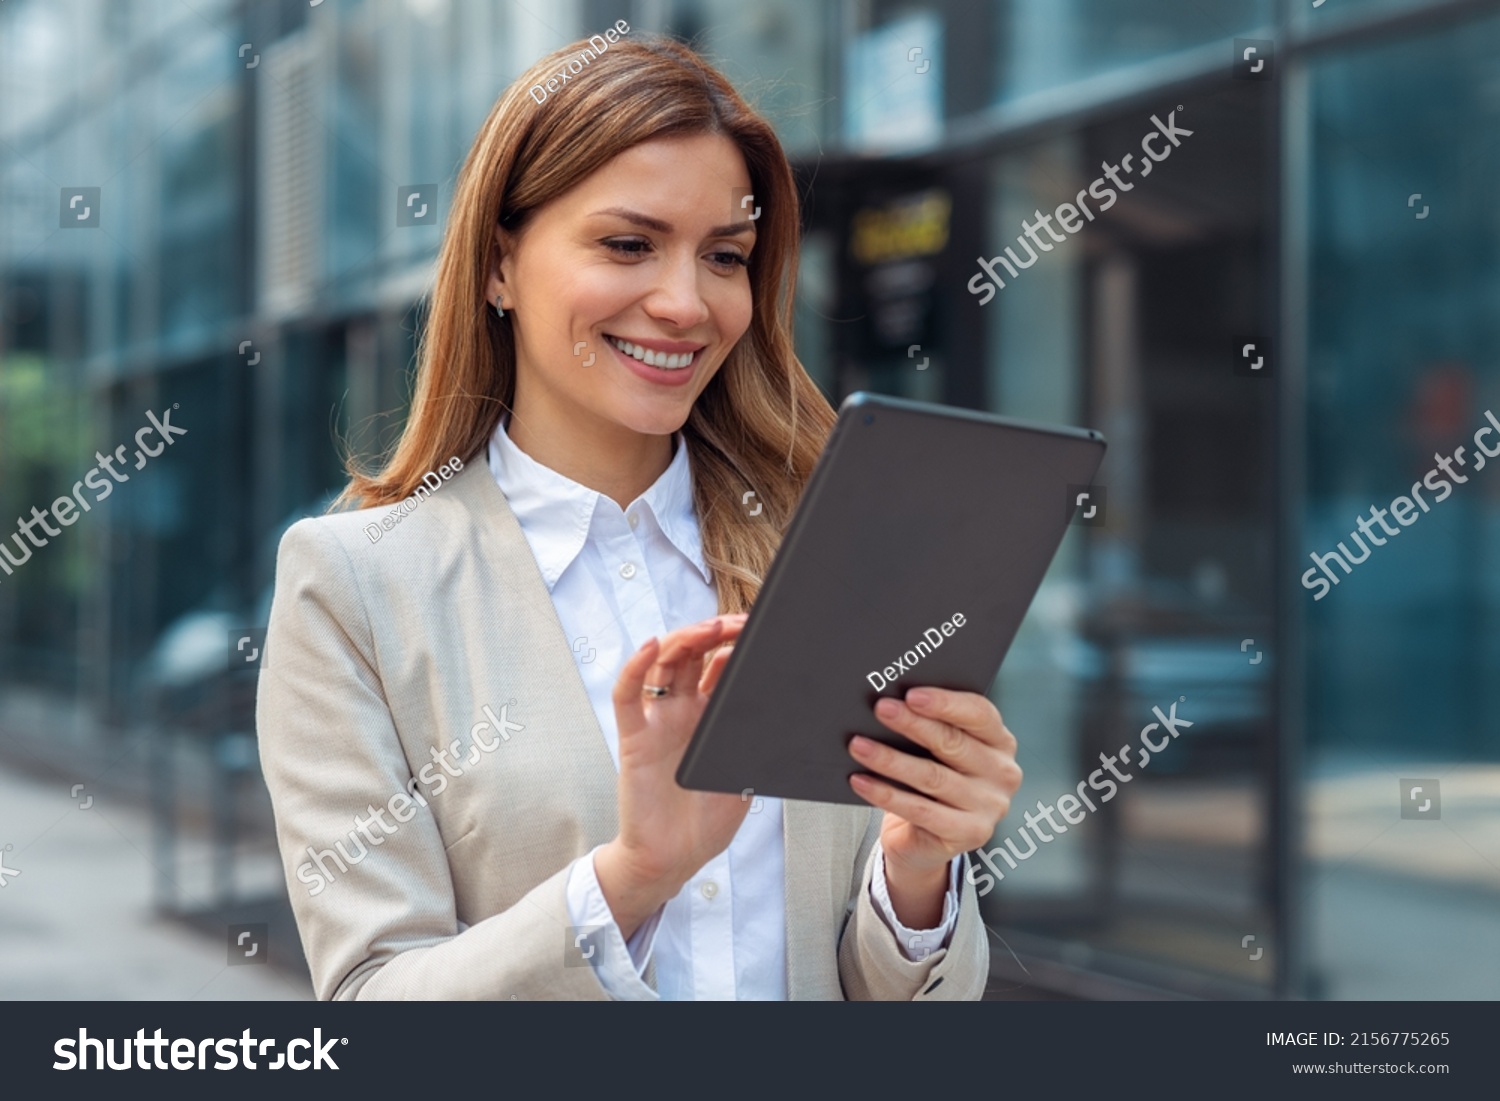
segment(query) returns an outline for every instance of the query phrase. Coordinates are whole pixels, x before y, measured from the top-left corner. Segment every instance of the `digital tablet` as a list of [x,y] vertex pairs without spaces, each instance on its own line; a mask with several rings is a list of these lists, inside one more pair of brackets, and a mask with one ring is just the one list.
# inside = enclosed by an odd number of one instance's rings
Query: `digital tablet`
[[924,685],[987,693],[1069,524],[1102,520],[1103,493],[1092,484],[1106,446],[1098,431],[1030,424],[989,414],[856,392],[844,404],[676,777],[684,788],[864,805],[846,779],[861,768],[846,749],[856,732],[912,752],[926,752],[878,722],[871,711],[877,699]]

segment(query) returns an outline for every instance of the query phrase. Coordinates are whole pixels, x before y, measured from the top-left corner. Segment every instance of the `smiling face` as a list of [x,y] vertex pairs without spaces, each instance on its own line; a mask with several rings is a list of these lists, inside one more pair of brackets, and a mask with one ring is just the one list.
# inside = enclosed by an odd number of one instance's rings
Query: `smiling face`
[[670,435],[685,423],[693,405],[750,324],[752,305],[747,263],[755,238],[754,223],[733,208],[733,197],[752,188],[744,160],[733,141],[719,133],[644,142],[615,157],[569,191],[538,209],[517,237],[496,230],[502,259],[487,288],[491,305],[503,293],[507,324],[514,326],[517,356],[512,439],[545,463],[533,442],[552,452],[561,439],[592,452],[668,455]]

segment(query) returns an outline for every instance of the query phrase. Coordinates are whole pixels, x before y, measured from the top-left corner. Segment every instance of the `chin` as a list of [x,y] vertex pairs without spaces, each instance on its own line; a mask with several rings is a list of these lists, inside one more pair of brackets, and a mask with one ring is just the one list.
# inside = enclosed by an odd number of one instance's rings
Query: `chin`
[[679,406],[651,409],[635,408],[623,411],[612,419],[623,426],[641,435],[668,436],[678,432],[686,422],[692,410],[692,402],[684,402]]
[[633,394],[614,404],[608,415],[610,419],[635,432],[645,435],[670,435],[680,430],[687,421],[700,392],[696,390],[690,393],[674,394],[667,393],[639,396]]

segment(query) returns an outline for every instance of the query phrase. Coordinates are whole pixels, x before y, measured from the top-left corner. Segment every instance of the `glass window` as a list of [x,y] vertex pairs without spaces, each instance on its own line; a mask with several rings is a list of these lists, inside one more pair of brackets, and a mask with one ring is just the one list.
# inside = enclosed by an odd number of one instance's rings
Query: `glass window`
[[[164,340],[182,347],[190,337],[198,348],[216,335],[219,327],[239,314],[243,299],[244,268],[241,238],[241,103],[238,87],[240,71],[232,30],[216,27],[193,35],[162,75],[152,125],[161,132],[152,154],[138,158],[120,172],[129,182],[140,223],[135,232],[142,237],[132,246],[144,254],[159,253],[161,330]],[[194,103],[184,116],[182,103]]]
[[1217,0],[1212,4],[1194,0],[1006,0],[999,24],[997,102],[1007,102],[1086,78],[1094,78],[1268,26],[1273,16],[1271,0]]
[[826,55],[828,16],[824,6],[792,0],[765,0],[752,4],[720,0],[676,0],[671,6],[668,26],[642,26],[648,32],[669,32],[693,43],[700,53],[716,64],[740,93],[772,122],[788,152],[816,150],[825,141],[825,130],[817,106],[827,94],[828,82]]
[[[384,174],[380,163],[382,108],[399,104],[403,112],[427,123],[431,97],[415,96],[406,80],[382,81],[382,74],[394,62],[385,49],[397,50],[402,39],[394,26],[383,33],[368,8],[352,14],[339,12],[337,34],[332,40],[335,61],[325,89],[328,112],[323,116],[327,128],[320,148],[327,159],[327,194],[320,209],[326,235],[328,282],[322,291],[343,308],[368,307],[373,297],[367,276],[376,265],[382,245],[394,252],[408,250],[414,233],[430,248],[433,230],[403,226],[401,234],[381,234],[395,225],[399,183],[434,183],[434,179],[409,180],[410,169]],[[392,135],[401,153],[405,165],[405,134]]]
[[1288,4],[1288,22],[1293,33],[1300,35],[1319,35],[1361,24],[1377,22],[1384,18],[1403,14],[1418,8],[1435,8],[1452,4],[1454,0],[1359,0],[1355,2],[1329,3],[1325,1],[1316,5]]
[[[981,905],[1019,953],[1154,985],[1225,996],[1265,994],[1275,975],[1275,914],[1264,871],[1273,861],[1270,817],[1273,494],[1269,478],[1274,386],[1267,377],[1237,374],[1230,348],[1237,334],[1253,332],[1268,281],[1259,243],[1266,230],[1268,100],[1249,84],[1183,98],[1175,124],[1192,131],[1171,153],[1110,200],[1101,166],[1119,167],[1153,127],[1150,110],[1138,110],[1004,154],[993,165],[987,252],[1006,284],[979,308],[986,312],[990,404],[998,412],[1029,419],[1099,428],[1110,442],[1104,462],[1014,645],[996,687],[996,701],[1021,742],[1024,794],[997,831],[993,872],[1003,874]],[[1027,981],[998,951],[998,974]]]
[[1489,427],[1500,414],[1500,214],[1492,197],[1500,160],[1500,18],[1490,18],[1318,58],[1310,66],[1307,147],[1310,192],[1305,196],[1308,245],[1306,499],[1297,572],[1307,621],[1307,733],[1314,772],[1307,794],[1314,993],[1331,998],[1492,998],[1500,987],[1500,965],[1493,948],[1500,931],[1500,821],[1493,810],[1500,777],[1500,737],[1492,717],[1500,695],[1495,669],[1500,587],[1500,466],[1482,454],[1500,439]]

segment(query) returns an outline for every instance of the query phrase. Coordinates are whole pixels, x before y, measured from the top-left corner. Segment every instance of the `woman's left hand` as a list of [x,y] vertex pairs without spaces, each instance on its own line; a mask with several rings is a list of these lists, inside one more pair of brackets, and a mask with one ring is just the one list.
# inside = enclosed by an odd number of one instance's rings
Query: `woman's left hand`
[[[933,928],[940,923],[952,858],[988,843],[1020,785],[1023,773],[1015,760],[1017,742],[991,700],[978,693],[923,687],[909,690],[904,701],[888,698],[878,701],[874,712],[880,723],[930,751],[935,759],[922,758],[861,736],[854,737],[849,748],[852,757],[876,776],[857,773],[850,778],[851,788],[865,800],[885,812],[881,833],[887,883],[897,917],[909,928]],[[912,791],[904,791],[880,777],[904,783]]]

